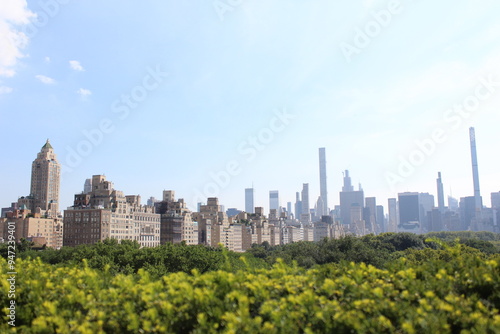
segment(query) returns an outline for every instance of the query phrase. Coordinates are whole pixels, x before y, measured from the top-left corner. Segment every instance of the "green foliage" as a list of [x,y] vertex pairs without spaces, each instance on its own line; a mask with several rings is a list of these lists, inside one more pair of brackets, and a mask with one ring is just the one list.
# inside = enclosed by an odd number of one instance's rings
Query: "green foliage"
[[[367,264],[342,261],[337,264],[328,264],[309,269],[287,265],[280,260],[270,269],[194,272],[190,274],[182,272],[168,274],[156,280],[146,270],[140,269],[137,275],[113,274],[108,270],[100,271],[86,265],[58,267],[36,260],[17,260],[16,302],[17,306],[16,328],[10,328],[5,321],[0,324],[0,332],[47,333],[338,333],[500,333],[500,256],[485,254],[460,243],[453,246],[444,245],[439,249],[405,249],[408,258],[401,258],[388,262],[384,270]],[[0,258],[0,305],[8,305],[7,261]],[[4,318],[8,310],[2,308]],[[226,262],[232,256],[227,252]]]
[[267,248],[262,246],[255,245],[247,252],[258,258],[264,259],[271,264],[275,263],[277,259],[283,259],[284,263],[291,264],[296,261],[298,265],[306,268],[310,268],[317,264],[336,263],[343,261],[361,262],[379,267],[382,267],[396,256],[395,252],[404,250],[410,248],[420,249],[425,247],[422,237],[409,233],[387,233],[376,236],[374,235],[369,235],[362,237],[357,237],[350,235],[337,239],[330,239],[326,238],[318,242],[305,242],[305,241]]
[[455,231],[451,232],[430,232],[425,236],[428,237],[437,238],[446,241],[453,241],[457,239],[457,238],[461,240],[474,239],[486,241],[500,241],[500,234],[496,233],[483,231],[479,232],[465,231]]
[[[15,247],[16,253],[20,253],[35,252],[31,250],[34,245],[34,243],[25,239],[26,238],[21,238],[20,242],[16,243]],[[0,257],[5,258],[7,258],[8,255],[9,245],[6,241],[5,243],[0,243]]]
[[368,235],[361,237],[357,237],[349,235],[338,239],[325,239],[318,242],[307,242],[303,241],[289,244],[271,247],[267,245],[255,245],[246,252],[257,258],[263,259],[270,264],[275,264],[277,259],[281,259],[286,263],[291,265],[295,261],[300,267],[311,268],[316,265],[345,261],[369,264],[382,269],[391,261],[415,250],[430,249],[439,249],[443,247],[438,243],[439,239],[452,244],[458,238],[459,242],[488,254],[499,253],[499,249],[491,242],[486,240],[498,238],[498,234],[487,232],[465,232],[446,232],[432,233],[425,235],[418,235],[411,233],[383,233],[379,235]]
[[[230,267],[234,270],[254,268],[268,268],[280,259],[289,266],[295,263],[304,268],[312,268],[317,265],[344,261],[369,264],[382,269],[394,259],[404,256],[419,256],[422,263],[427,253],[415,253],[414,250],[431,249],[439,250],[443,248],[441,241],[447,243],[458,242],[487,254],[499,254],[499,248],[493,243],[500,243],[499,235],[488,232],[466,232],[445,232],[431,233],[423,236],[410,233],[385,233],[378,235],[368,235],[361,237],[348,236],[338,239],[325,239],[318,242],[300,242],[277,246],[272,246],[266,242],[261,245],[254,245],[244,255],[244,260],[239,259],[242,255],[229,251],[224,255],[221,247],[189,246],[184,243],[176,245],[168,244],[152,248],[141,248],[137,242],[124,240],[120,243],[114,239],[109,239],[94,245],[83,245],[76,247],[64,247],[59,250],[50,249],[40,250],[33,250],[28,242],[24,241],[17,246],[17,256],[25,259],[40,257],[43,262],[58,265],[82,265],[82,261],[86,259],[89,267],[102,270],[106,268],[113,274],[137,274],[140,269],[145,269],[154,277],[160,277],[166,274],[181,271],[189,274],[194,268],[201,273]],[[0,245],[0,256],[7,258],[7,245]]]
[[421,236],[411,233],[405,232],[407,233],[384,233],[377,236],[380,240],[381,243],[386,243],[392,245],[396,251],[402,251],[408,249],[421,249],[425,248],[423,235]]
[[498,253],[498,249],[494,245],[494,244],[488,241],[481,240],[475,239],[469,239],[464,241],[460,243],[462,243],[467,246],[477,249],[484,253],[489,254],[493,254]]
[[137,274],[140,269],[144,269],[153,277],[158,278],[169,273],[180,272],[190,273],[196,269],[199,273],[227,268],[234,270],[249,268],[263,268],[268,266],[264,261],[254,258],[249,254],[243,255],[245,260],[241,260],[242,254],[231,252],[223,253],[223,247],[209,247],[202,245],[173,244],[169,243],[157,247],[141,248],[137,242],[125,240],[120,242],[114,239],[108,239],[92,245],[83,245],[75,247],[64,247],[60,250],[48,249],[42,251],[26,250],[18,250],[18,258],[40,258],[43,262],[59,266],[76,265],[82,267],[84,259],[90,268],[108,271],[112,274]]

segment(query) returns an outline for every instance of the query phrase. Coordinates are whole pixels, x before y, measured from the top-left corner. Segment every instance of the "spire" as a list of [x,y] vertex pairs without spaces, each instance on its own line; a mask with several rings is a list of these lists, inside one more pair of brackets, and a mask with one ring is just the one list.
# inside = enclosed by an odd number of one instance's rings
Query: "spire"
[[48,138],[45,144],[42,148],[42,150],[45,149],[53,149],[53,148],[50,143],[49,139]]

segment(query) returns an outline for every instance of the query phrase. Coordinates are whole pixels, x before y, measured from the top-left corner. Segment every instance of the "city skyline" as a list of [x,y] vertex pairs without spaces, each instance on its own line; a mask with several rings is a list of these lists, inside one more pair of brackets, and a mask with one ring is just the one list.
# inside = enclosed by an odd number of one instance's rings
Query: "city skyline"
[[491,193],[491,207],[483,207],[479,189],[479,171],[476,150],[475,130],[472,126],[469,130],[471,161],[474,187],[474,196],[461,197],[459,206],[449,197],[449,207],[444,207],[442,175],[439,171],[436,182],[438,198],[436,207],[435,196],[427,192],[408,192],[398,193],[397,198],[388,198],[387,217],[383,205],[377,205],[377,197],[365,197],[361,183],[355,191],[348,169],[344,171],[342,189],[339,193],[340,203],[326,216],[323,211],[325,168],[324,148],[320,148],[319,171],[322,192],[315,207],[311,208],[309,200],[309,183],[303,183],[301,192],[296,192],[295,217],[291,214],[291,202],[287,203],[287,211],[280,205],[279,190],[269,190],[269,204],[268,219],[263,207],[250,208],[253,197],[253,188],[245,188],[245,212],[234,208],[226,209],[217,197],[208,197],[205,202],[199,202],[196,211],[189,209],[183,198],[175,199],[175,190],[163,190],[162,202],[150,197],[144,206],[139,194],[128,195],[123,191],[115,188],[113,182],[106,180],[106,175],[94,175],[83,183],[83,191],[75,193],[73,205],[64,210],[62,215],[58,211],[60,166],[53,148],[48,139],[32,163],[31,190],[30,195],[21,197],[9,207],[3,207],[0,219],[0,241],[8,238],[6,225],[14,222],[19,228],[16,239],[25,238],[53,247],[72,246],[96,242],[107,238],[138,241],[143,247],[153,247],[167,242],[217,245],[221,242],[232,251],[244,251],[254,243],[268,242],[272,245],[298,241],[318,241],[325,237],[336,238],[349,233],[356,235],[377,234],[387,232],[408,232],[420,234],[429,232],[469,230],[497,232],[500,215],[498,199],[500,192]]
[[328,207],[338,206],[343,170],[350,170],[354,187],[361,183],[366,197],[377,197],[377,205],[405,191],[436,193],[436,173],[441,172],[445,198],[474,196],[467,128],[475,126],[483,203],[489,205],[489,193],[500,191],[500,171],[495,154],[500,101],[498,3],[487,0],[480,5],[445,1],[435,4],[402,1],[396,10],[383,1],[292,3],[283,0],[242,2],[221,14],[211,2],[127,4],[118,1],[46,2],[11,0],[0,20],[4,31],[20,38],[0,42],[0,118],[7,125],[0,135],[8,156],[0,167],[0,201],[4,207],[30,192],[31,163],[48,137],[61,165],[60,211],[71,205],[74,193],[82,191],[84,181],[93,175],[104,174],[128,193],[160,198],[163,189],[173,189],[194,210],[198,197],[216,196],[225,207],[244,208],[244,188],[255,187],[255,204],[268,210],[269,190],[279,190],[281,204],[295,201],[295,192],[300,192],[304,183],[309,184],[309,206],[313,208],[320,194],[318,148],[326,148]]
[[[255,203],[255,190],[252,185],[252,188],[245,188],[242,197],[242,203],[237,206],[228,206],[221,201],[221,205],[227,208],[231,207],[248,212],[248,208],[253,202],[253,208],[258,207],[265,208],[264,212],[269,213],[271,206],[271,202],[274,202],[275,208],[287,208],[281,204],[279,196],[279,190],[267,190],[267,202],[269,205]],[[463,197],[471,197],[476,198],[476,195],[481,196],[483,206],[492,207],[493,203],[490,206],[486,205],[491,193],[496,193],[499,191],[493,191],[482,197],[476,189],[479,185],[479,173],[476,153],[475,132],[473,126],[469,130],[470,149],[471,161],[470,160],[472,174],[471,181],[473,185],[471,194],[457,197],[452,197],[458,200]],[[382,206],[388,210],[387,200],[397,197],[401,194],[408,193],[431,193],[435,199],[435,204],[436,208],[440,208],[440,198],[442,197],[444,207],[448,207],[448,201],[444,200],[443,182],[441,172],[438,172],[437,187],[431,191],[405,191],[396,193],[392,196],[385,198],[380,198],[376,196],[367,196],[366,198],[378,198],[379,203],[383,203]],[[46,142],[42,147],[36,158],[32,163],[31,184],[32,190],[34,186],[34,181],[40,177],[35,174],[36,166],[40,164],[41,159],[47,155],[52,161],[48,161],[49,165],[55,161],[57,155],[48,138]],[[352,183],[351,176],[349,170],[343,171],[343,186],[336,192],[340,195],[338,203],[329,204],[332,210],[334,206],[342,206],[340,193],[345,192],[351,192],[355,193],[359,191],[365,193],[360,182],[357,189]],[[304,211],[304,205],[309,207],[309,209],[314,209],[314,204],[312,207],[310,201],[309,183],[303,183],[302,188],[299,192],[301,201],[307,193],[307,203],[301,204]],[[81,189],[74,193],[85,193],[89,180],[87,177],[82,183]],[[9,203],[17,201],[21,197],[23,198],[34,193],[29,193],[12,200]],[[356,201],[364,204],[366,193]],[[318,166],[322,166],[323,164],[322,154],[320,153],[320,158]],[[72,206],[73,204],[58,208],[61,212],[66,208]],[[135,194],[143,197],[144,199],[142,204],[146,205],[147,199],[141,194]],[[320,147],[319,151],[324,153],[325,149]],[[59,177],[59,168],[56,173],[58,179]],[[57,181],[57,188],[60,189],[59,181]],[[197,205],[190,208],[194,211]],[[321,188],[321,177],[319,183],[319,188]],[[60,203],[55,200],[56,207]],[[5,202],[2,206],[8,206]],[[45,172],[48,176],[50,172]],[[285,204],[290,201],[284,201]],[[473,200],[477,203],[477,199]],[[300,216],[296,219],[300,220]],[[319,169],[321,174],[321,167]],[[451,197],[449,194],[447,197]],[[64,203],[64,199],[61,201]]]

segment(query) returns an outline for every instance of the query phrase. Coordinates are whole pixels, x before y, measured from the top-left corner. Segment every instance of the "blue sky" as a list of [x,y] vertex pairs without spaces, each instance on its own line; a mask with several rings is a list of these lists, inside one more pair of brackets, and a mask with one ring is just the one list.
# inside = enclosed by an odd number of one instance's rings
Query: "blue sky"
[[5,206],[29,193],[31,164],[48,137],[64,169],[61,181],[61,208],[72,205],[73,195],[83,190],[84,179],[102,173],[125,193],[160,198],[163,189],[172,189],[193,208],[199,196],[217,196],[226,207],[244,208],[244,188],[254,184],[257,206],[269,207],[269,190],[279,190],[282,205],[294,200],[303,183],[309,183],[312,204],[319,195],[318,147],[326,148],[330,208],[339,203],[338,194],[342,184],[342,171],[349,168],[354,184],[361,183],[366,196],[376,196],[378,203],[386,206],[387,199],[405,190],[436,193],[435,178],[442,171],[446,195],[467,196],[473,195],[468,134],[470,125],[476,128],[481,189],[485,205],[490,203],[489,193],[500,190],[498,147],[500,116],[500,2],[492,0],[459,2],[449,1],[306,1],[152,1],[5,0],[0,5],[0,115],[3,128],[0,134],[4,153],[0,170],[0,205]]

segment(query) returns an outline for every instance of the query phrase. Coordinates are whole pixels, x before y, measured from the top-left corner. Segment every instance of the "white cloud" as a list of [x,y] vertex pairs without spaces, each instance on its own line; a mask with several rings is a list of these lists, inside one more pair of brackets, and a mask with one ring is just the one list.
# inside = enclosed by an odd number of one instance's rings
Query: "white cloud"
[[92,94],[92,92],[90,90],[82,88],[81,88],[77,90],[77,93],[83,97],[84,98]]
[[15,66],[18,60],[23,57],[21,50],[27,45],[28,39],[25,34],[19,31],[20,27],[29,23],[36,15],[27,8],[26,0],[2,0],[0,6],[0,76],[11,77],[15,74]]
[[54,84],[55,82],[55,80],[49,77],[42,75],[36,75],[35,77],[41,82],[45,84]]
[[78,71],[84,71],[84,69],[80,63],[81,62],[74,60],[70,60],[72,61],[69,61],[70,66],[73,70]]
[[0,86],[0,95],[5,94],[11,93],[12,92],[12,88],[10,87],[4,86]]
[[50,63],[51,61],[50,57],[46,56],[48,57],[45,57],[44,59],[46,63]]

